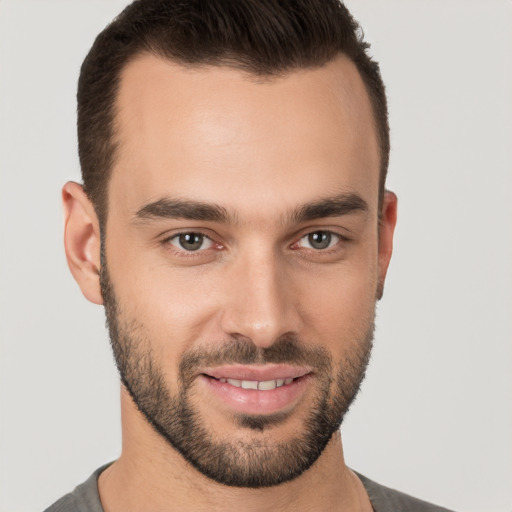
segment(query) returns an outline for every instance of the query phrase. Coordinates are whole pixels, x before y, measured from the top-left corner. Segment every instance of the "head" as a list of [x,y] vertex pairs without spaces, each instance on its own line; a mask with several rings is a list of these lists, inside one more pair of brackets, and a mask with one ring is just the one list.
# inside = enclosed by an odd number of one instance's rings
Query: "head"
[[67,253],[70,267],[87,298],[105,306],[113,349],[123,383],[147,425],[203,474],[223,484],[250,487],[276,485],[296,477],[314,464],[339,426],[362,381],[371,350],[376,301],[381,295],[391,252],[397,198],[384,190],[389,148],[386,101],[377,65],[368,58],[352,17],[338,1],[295,0],[179,1],[134,1],[97,39],[83,66],[79,84],[78,131],[84,190],[74,183],[65,187]]

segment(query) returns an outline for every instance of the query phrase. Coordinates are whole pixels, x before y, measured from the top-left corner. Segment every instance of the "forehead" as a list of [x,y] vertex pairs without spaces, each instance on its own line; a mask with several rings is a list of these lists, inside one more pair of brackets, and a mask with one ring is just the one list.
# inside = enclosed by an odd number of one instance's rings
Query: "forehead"
[[278,77],[259,79],[232,68],[217,66],[187,67],[146,54],[130,62],[123,71],[117,101],[116,132],[118,151],[109,187],[109,202],[131,214],[146,202],[168,196],[218,203],[237,212],[251,214],[256,202],[262,212],[289,207],[319,198],[345,192],[360,194],[373,208],[377,206],[379,162],[379,150],[370,102],[360,75],[351,61],[343,56],[319,68],[293,71]]

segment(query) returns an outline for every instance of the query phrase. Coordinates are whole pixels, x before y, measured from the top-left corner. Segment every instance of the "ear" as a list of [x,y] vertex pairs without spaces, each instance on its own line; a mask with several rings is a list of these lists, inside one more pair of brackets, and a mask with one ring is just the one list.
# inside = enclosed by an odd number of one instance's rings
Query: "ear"
[[67,182],[62,189],[62,195],[64,214],[64,238],[65,250],[69,269],[85,297],[90,301],[99,305],[103,304],[99,279],[100,263],[100,232],[99,223],[93,206],[80,184],[73,182]]
[[383,295],[385,280],[393,249],[393,237],[397,219],[397,196],[392,192],[386,190],[384,195],[379,230],[378,266],[378,278],[377,299],[381,299]]

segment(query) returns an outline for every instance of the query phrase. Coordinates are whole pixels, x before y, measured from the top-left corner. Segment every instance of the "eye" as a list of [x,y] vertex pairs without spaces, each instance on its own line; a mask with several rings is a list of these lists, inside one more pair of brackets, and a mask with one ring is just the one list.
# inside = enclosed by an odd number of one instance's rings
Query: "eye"
[[177,248],[188,252],[192,252],[207,249],[213,246],[213,241],[206,236],[200,233],[189,232],[187,233],[181,233],[176,235],[169,239],[170,244]]
[[306,235],[300,239],[299,244],[302,247],[309,248],[307,249],[322,250],[327,249],[334,246],[341,241],[341,236],[329,231],[316,231]]

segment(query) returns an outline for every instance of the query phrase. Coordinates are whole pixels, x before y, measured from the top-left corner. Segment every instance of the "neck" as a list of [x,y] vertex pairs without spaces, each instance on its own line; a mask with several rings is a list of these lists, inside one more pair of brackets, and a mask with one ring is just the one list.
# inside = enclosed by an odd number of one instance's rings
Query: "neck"
[[220,484],[204,476],[195,469],[150,426],[133,403],[124,389],[122,395],[123,448],[121,457],[100,475],[99,484],[100,496],[105,512],[148,510],[163,512],[174,510],[187,511],[207,510],[213,512],[222,510],[267,511],[278,512],[304,510],[360,511],[372,510],[369,500],[360,481],[345,465],[340,432],[336,432],[321,455],[311,468],[292,481],[277,486],[258,489],[231,487]]

